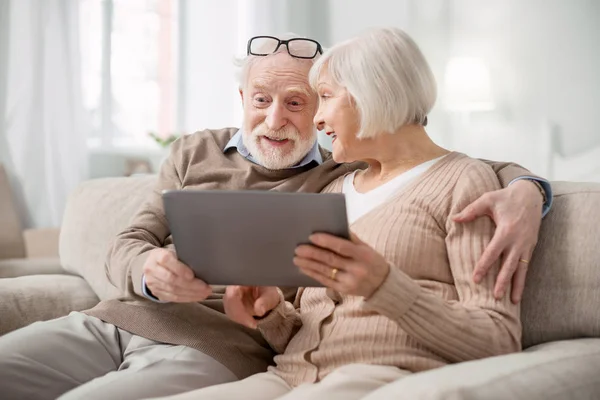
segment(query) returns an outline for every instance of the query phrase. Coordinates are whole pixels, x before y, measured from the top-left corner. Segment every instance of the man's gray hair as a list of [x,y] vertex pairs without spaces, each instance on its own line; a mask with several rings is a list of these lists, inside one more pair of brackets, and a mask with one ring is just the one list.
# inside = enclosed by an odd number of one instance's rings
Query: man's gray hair
[[346,88],[360,114],[361,124],[357,137],[362,138],[372,137],[380,133],[394,133],[402,126],[413,123],[425,124],[426,118],[436,101],[437,93],[435,78],[424,56],[414,41],[403,30],[396,28],[375,28],[354,38],[334,46],[315,63],[310,71],[309,80],[315,91],[320,74],[325,68],[336,84]]
[[[247,81],[248,73],[253,65],[258,61],[272,55],[263,56],[247,55],[246,56],[234,59],[234,64],[237,68],[237,77],[240,89],[244,87]],[[281,35],[272,35],[281,40],[288,40],[294,38],[305,38],[305,37],[289,32]],[[274,54],[278,54],[284,52],[288,53],[285,45],[281,45]],[[307,61],[313,63],[322,55],[318,54],[312,59],[299,59],[297,60]],[[256,51],[261,51],[260,46]]]

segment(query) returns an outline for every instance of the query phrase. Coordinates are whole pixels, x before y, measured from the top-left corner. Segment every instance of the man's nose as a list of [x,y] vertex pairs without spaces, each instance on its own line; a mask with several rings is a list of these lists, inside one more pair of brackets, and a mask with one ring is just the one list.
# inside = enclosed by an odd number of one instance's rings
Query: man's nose
[[270,109],[269,109],[267,117],[265,121],[270,130],[277,130],[281,128],[286,125],[288,121],[287,122],[286,112],[285,108],[274,103]]

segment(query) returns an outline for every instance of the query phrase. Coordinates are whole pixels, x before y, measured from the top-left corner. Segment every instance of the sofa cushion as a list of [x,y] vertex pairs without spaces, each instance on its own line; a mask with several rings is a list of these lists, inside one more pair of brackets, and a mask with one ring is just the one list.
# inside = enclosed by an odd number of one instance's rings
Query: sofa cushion
[[61,227],[60,246],[60,256],[65,270],[81,276],[88,282],[96,294],[103,300],[119,297],[120,293],[109,281],[105,273],[105,261],[109,247],[116,235],[127,227],[131,219],[151,191],[156,180],[156,176],[147,175],[124,178],[108,178],[91,180],[83,183],[70,195]]
[[600,305],[600,248],[598,237],[600,233],[600,183],[591,183],[553,182],[554,200],[551,211],[545,218],[542,224],[539,240],[531,262],[522,303],[521,314],[523,325],[523,346],[525,347],[547,342],[582,337],[600,337],[600,313],[597,309]]
[[99,300],[88,284],[81,277],[66,275],[34,275],[12,278],[0,279],[0,335],[28,325],[34,322],[48,320],[67,315],[72,311],[78,311],[88,309],[96,305]]
[[58,228],[38,228],[34,229],[26,229],[23,233],[25,244],[27,258],[40,258],[59,257],[58,251],[59,245],[58,247],[60,231]]
[[22,276],[44,274],[64,274],[65,272],[60,263],[60,259],[57,257],[55,258],[34,258],[30,259],[26,258],[0,260],[0,278],[10,278]]
[[533,347],[524,352],[458,364],[415,374],[392,383],[370,394],[365,400],[401,399],[414,400],[474,400],[478,399],[495,400],[573,400],[596,399],[600,397],[600,339],[578,339],[574,340],[549,343]]

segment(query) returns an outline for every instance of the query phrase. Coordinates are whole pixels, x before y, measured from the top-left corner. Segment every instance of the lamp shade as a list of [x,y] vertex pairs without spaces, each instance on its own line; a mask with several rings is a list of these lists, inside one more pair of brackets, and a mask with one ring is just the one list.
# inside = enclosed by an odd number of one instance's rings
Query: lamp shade
[[482,60],[478,58],[466,57],[455,57],[450,60],[446,67],[444,79],[444,106],[450,111],[465,111],[463,112],[492,110],[495,106],[492,97],[489,73],[488,69]]

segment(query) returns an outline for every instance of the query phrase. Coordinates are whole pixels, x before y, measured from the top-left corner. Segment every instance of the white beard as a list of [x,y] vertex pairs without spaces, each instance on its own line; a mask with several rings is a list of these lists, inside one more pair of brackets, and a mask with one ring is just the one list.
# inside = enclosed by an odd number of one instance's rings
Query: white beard
[[[243,139],[244,144],[254,159],[265,168],[273,170],[285,169],[293,166],[297,164],[303,159],[313,146],[316,140],[316,135],[307,139],[302,138],[297,129],[291,125],[287,125],[280,129],[275,131],[268,128],[265,123],[261,123],[250,132],[244,130]],[[279,148],[264,143],[262,137],[264,136],[277,139],[288,139],[292,143],[292,148],[287,144]]]

